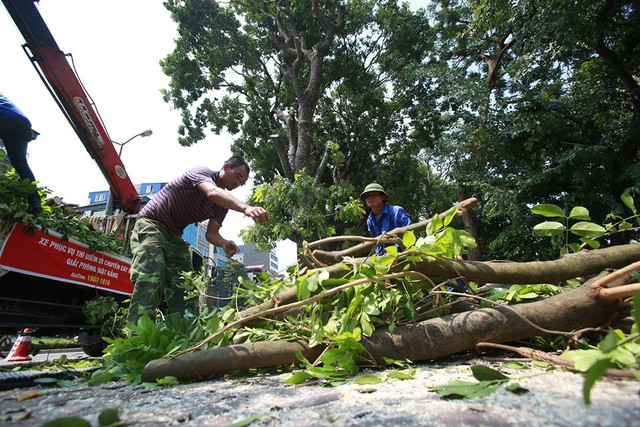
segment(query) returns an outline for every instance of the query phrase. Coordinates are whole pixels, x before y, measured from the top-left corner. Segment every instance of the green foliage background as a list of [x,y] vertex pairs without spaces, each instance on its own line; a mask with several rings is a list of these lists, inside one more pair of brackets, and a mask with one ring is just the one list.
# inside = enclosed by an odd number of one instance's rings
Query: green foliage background
[[[478,197],[476,235],[483,259],[545,260],[555,255],[542,238],[528,232],[535,223],[528,207],[545,203],[567,206],[588,206],[594,223],[603,223],[609,212],[621,212],[620,194],[636,194],[640,172],[637,165],[640,136],[640,86],[634,77],[640,74],[639,12],[633,0],[615,2],[543,0],[539,1],[433,0],[416,10],[397,0],[318,1],[321,13],[335,23],[342,3],[346,22],[331,42],[319,73],[318,99],[311,105],[313,116],[308,162],[291,171],[277,149],[276,139],[286,144],[298,141],[298,120],[304,104],[286,70],[292,65],[277,47],[277,38],[290,36],[294,24],[305,49],[315,53],[326,32],[308,1],[264,2],[250,0],[223,2],[196,0],[187,2],[165,1],[181,31],[174,51],[161,62],[171,81],[164,98],[183,113],[182,144],[201,142],[207,132],[226,130],[237,136],[232,149],[250,159],[258,185],[251,201],[273,210],[273,222],[250,230],[245,237],[267,245],[286,236],[298,243],[334,234],[363,233],[364,212],[358,206],[357,196],[366,183],[376,180],[390,190],[391,203],[405,206],[414,222],[446,209],[459,197]],[[299,79],[306,85],[314,72],[309,61],[301,61]],[[618,244],[636,236],[632,233],[617,235],[604,244]],[[291,19],[278,28],[277,17],[289,13]]]

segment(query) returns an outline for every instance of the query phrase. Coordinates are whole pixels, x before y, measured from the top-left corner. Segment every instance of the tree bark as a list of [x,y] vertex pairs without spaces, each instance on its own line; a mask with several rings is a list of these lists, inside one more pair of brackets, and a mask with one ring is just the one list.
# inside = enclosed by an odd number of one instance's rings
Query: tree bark
[[385,366],[384,357],[390,357],[401,360],[406,359],[415,361],[436,359],[474,348],[476,343],[483,342],[499,343],[529,338],[542,333],[530,323],[541,328],[569,332],[584,328],[600,326],[610,320],[616,314],[617,304],[604,302],[598,298],[598,288],[591,286],[595,278],[580,287],[540,301],[507,307],[485,308],[428,320],[419,323],[397,326],[392,333],[385,329],[376,330],[371,337],[363,341],[367,353],[371,355],[379,366]]
[[[441,259],[431,262],[414,263],[410,268],[427,276],[439,277],[446,279],[461,277],[480,283],[521,284],[551,283],[599,273],[604,270],[621,268],[640,260],[640,244],[629,244],[575,254],[551,261],[516,263],[518,262],[487,262]],[[240,313],[243,318],[282,305],[297,301],[296,289],[292,288],[281,293],[264,302],[258,306],[252,307]],[[349,271],[339,264],[316,270],[329,272],[331,277],[344,277]],[[358,263],[366,262],[366,258],[357,258],[352,261]]]
[[299,351],[309,360],[314,360],[319,356],[323,349],[322,347],[309,348],[308,344],[304,342],[265,341],[253,343],[235,345],[185,354],[174,358],[160,359],[149,362],[142,371],[142,381],[147,382],[162,378],[166,376],[174,376],[181,381],[199,379],[209,377],[218,373],[235,370],[286,365],[298,362],[294,352]]

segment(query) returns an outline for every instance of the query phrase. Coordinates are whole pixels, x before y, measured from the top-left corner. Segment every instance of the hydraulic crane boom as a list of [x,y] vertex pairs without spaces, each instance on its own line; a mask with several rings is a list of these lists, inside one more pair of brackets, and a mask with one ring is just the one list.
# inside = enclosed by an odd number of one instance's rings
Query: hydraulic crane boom
[[101,120],[75,72],[67,60],[66,56],[60,49],[36,7],[33,0],[1,0],[26,41],[24,49],[45,84],[83,144],[102,172],[110,187],[114,207],[120,208],[129,213],[137,213],[140,208],[140,197],[128,175]]

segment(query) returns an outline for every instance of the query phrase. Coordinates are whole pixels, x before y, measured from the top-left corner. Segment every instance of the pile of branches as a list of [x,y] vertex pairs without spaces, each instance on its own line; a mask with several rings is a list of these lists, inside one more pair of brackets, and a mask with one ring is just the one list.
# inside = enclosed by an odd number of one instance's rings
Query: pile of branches
[[[184,380],[198,379],[233,370],[277,366],[309,360],[316,364],[332,352],[337,342],[328,343],[321,338],[328,325],[309,331],[310,339],[256,341],[232,344],[214,348],[208,346],[231,331],[238,331],[266,320],[285,321],[303,310],[328,318],[326,312],[314,310],[333,298],[348,297],[349,309],[357,310],[368,295],[360,289],[373,286],[382,289],[401,288],[413,298],[402,300],[401,316],[385,316],[384,310],[360,316],[357,331],[357,365],[385,367],[392,360],[423,361],[437,359],[468,350],[492,347],[507,348],[528,357],[548,360],[554,357],[534,350],[505,347],[500,344],[546,335],[560,335],[575,342],[587,331],[602,330],[630,313],[631,298],[640,291],[640,283],[629,283],[631,273],[640,269],[640,244],[631,244],[578,253],[552,261],[523,263],[466,261],[459,255],[474,242],[463,232],[451,232],[446,226],[452,219],[475,205],[475,199],[469,199],[428,220],[393,230],[376,239],[357,237],[336,237],[308,244],[300,258],[300,267],[295,285],[239,313],[235,319],[198,344],[171,356],[151,361],[142,372],[142,381],[153,381],[169,376]],[[496,285],[554,283],[588,277],[582,285],[533,302],[513,305],[496,304],[482,296]],[[346,250],[329,252],[319,249],[322,245],[343,239],[361,241]],[[448,237],[454,250],[442,252],[430,252],[438,245],[437,234]],[[388,248],[389,257],[368,256],[378,244],[397,244]],[[370,316],[378,320],[374,328],[367,328]],[[561,359],[559,363],[572,367],[572,361]],[[415,234],[423,232],[428,236],[416,240]]]

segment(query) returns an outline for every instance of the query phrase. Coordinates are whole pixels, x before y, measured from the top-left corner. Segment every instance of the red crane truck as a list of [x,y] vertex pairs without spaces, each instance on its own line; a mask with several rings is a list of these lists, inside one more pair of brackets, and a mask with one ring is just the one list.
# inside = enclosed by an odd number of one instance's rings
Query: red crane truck
[[[85,302],[99,295],[110,295],[122,300],[131,294],[133,288],[129,278],[130,260],[121,256],[91,251],[85,244],[72,240],[64,240],[54,230],[25,232],[23,224],[0,222],[0,332],[13,333],[24,326],[41,330],[70,331],[89,327],[81,309]],[[89,154],[98,165],[109,185],[114,207],[135,215],[140,209],[141,198],[131,181],[97,112],[64,53],[60,49],[32,0],[1,0],[25,40],[23,47],[27,56]],[[88,342],[85,351],[91,354],[93,347]]]

